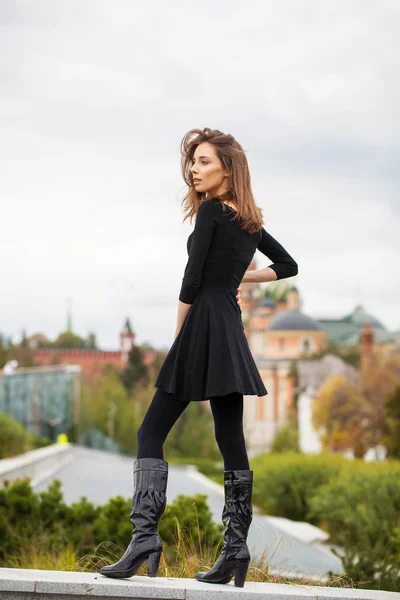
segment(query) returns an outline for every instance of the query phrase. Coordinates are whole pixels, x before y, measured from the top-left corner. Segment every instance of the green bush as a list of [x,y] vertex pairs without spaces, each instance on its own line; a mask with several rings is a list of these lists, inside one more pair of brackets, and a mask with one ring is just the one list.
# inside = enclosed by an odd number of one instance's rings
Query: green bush
[[253,497],[254,503],[264,510],[267,514],[285,517],[294,520],[305,520],[308,514],[310,500],[318,488],[348,466],[349,461],[341,456],[333,456],[323,455],[313,456],[294,453],[277,453],[257,456],[250,460],[250,465],[254,472],[254,482]]
[[364,465],[358,472],[344,473],[339,477],[320,487],[310,502],[309,518],[318,520],[325,525],[331,535],[331,541],[342,546],[344,553],[342,560],[346,574],[355,581],[362,582],[361,587],[400,591],[400,464],[391,462],[380,465]]
[[221,542],[224,525],[213,523],[212,514],[207,503],[207,496],[204,494],[197,494],[193,496],[187,496],[180,493],[171,505],[167,505],[166,509],[160,521],[159,531],[162,538],[169,547],[169,553],[176,546],[177,538],[181,533],[188,534],[193,538],[194,546],[194,552],[200,553],[202,547],[206,545],[212,547]]
[[48,438],[43,436],[40,436],[30,432],[27,432],[27,444],[30,450],[31,449],[36,449],[48,446],[53,444],[54,442]]
[[26,451],[28,447],[27,433],[23,425],[6,413],[2,412],[0,414],[0,458],[6,458],[18,455]]
[[19,455],[32,449],[43,447],[52,443],[48,438],[42,437],[27,431],[25,427],[18,421],[6,413],[0,411],[0,459],[4,458],[8,458]]
[[271,453],[294,452],[300,453],[299,440],[299,434],[297,424],[297,420],[290,420],[289,422],[282,426],[280,430],[276,433],[271,446]]
[[[83,495],[79,502],[68,505],[64,503],[60,480],[54,480],[45,491],[36,493],[32,490],[29,477],[6,483],[0,492],[0,567],[7,567],[7,558],[21,551],[31,539],[41,539],[43,549],[56,553],[62,552],[67,545],[72,543],[78,557],[94,552],[99,543],[111,548],[113,553],[124,552],[132,536],[132,525],[130,521],[131,499],[118,495],[101,506],[95,506]],[[167,553],[174,554],[177,537],[180,531],[190,530],[194,538],[196,551],[205,542],[211,546],[216,546],[221,542],[223,526],[213,523],[205,495],[200,494],[193,496],[178,496],[173,503],[167,505],[159,524],[159,530]]]

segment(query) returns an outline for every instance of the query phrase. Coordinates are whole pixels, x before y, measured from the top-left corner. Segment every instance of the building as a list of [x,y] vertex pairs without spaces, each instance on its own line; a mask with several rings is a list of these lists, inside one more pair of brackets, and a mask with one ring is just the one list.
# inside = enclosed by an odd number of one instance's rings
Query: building
[[[340,346],[360,346],[362,362],[367,360],[374,342],[381,345],[392,344],[400,341],[400,332],[389,332],[381,322],[359,305],[350,313],[342,318],[316,319],[304,312],[298,288],[294,284],[294,278],[272,281],[263,289],[257,284],[242,284],[242,318],[248,343],[268,392],[264,397],[246,396],[244,411],[244,427],[249,453],[254,454],[269,451],[275,435],[287,421],[289,416],[295,414],[297,398],[301,443],[304,451],[317,452],[319,447],[316,433],[311,431],[311,406],[317,387],[331,374],[345,373],[350,377],[355,377],[356,370],[338,357],[331,354],[319,359],[311,359],[312,355],[326,351],[329,343],[333,342]],[[296,387],[295,371],[301,383]]]
[[319,324],[327,333],[328,339],[342,346],[358,345],[360,342],[360,335],[364,325],[368,323],[372,328],[375,342],[380,344],[387,343],[400,343],[400,331],[390,331],[374,316],[365,311],[364,307],[358,303],[352,312],[339,319],[327,318],[318,320]]
[[242,284],[242,318],[248,343],[268,392],[264,397],[246,397],[244,409],[244,427],[249,453],[254,454],[268,451],[276,434],[294,412],[295,406],[295,380],[294,364],[299,358],[309,356],[326,348],[327,344],[327,334],[318,322],[302,310],[299,293],[291,278],[269,282],[266,292],[262,294],[258,284]]
[[[119,335],[120,343],[120,349],[116,351],[91,349],[92,348],[66,348],[46,347],[38,346],[38,341],[42,344],[46,342],[46,338],[41,334],[35,334],[28,338],[28,345],[33,351],[34,360],[36,365],[44,366],[57,364],[64,365],[80,365],[86,378],[90,379],[97,373],[101,372],[104,367],[109,364],[115,366],[118,370],[122,370],[127,363],[129,351],[135,346],[135,333],[133,332],[129,318],[127,318]],[[149,350],[145,355],[145,362],[150,364],[153,360],[155,352]]]

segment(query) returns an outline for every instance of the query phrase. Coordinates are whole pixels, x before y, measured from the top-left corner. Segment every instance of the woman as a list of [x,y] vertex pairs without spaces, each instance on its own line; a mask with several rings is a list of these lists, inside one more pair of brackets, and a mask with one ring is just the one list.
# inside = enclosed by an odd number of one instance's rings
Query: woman
[[[251,557],[246,542],[252,518],[252,496],[253,472],[249,466],[243,431],[243,395],[265,396],[267,392],[250,351],[242,324],[239,287],[241,282],[264,282],[295,276],[298,272],[297,264],[284,248],[263,227],[262,210],[256,206],[251,189],[248,163],[242,147],[231,135],[206,128],[190,130],[184,137],[181,146],[183,178],[189,189],[184,200],[185,219],[196,215],[195,226],[187,241],[188,259],[180,290],[175,338],[159,372],[155,385],[157,389],[137,433],[138,453],[134,466],[134,492],[130,517],[134,528],[133,537],[124,555],[116,564],[102,568],[99,573],[114,578],[132,577],[143,562],[148,561],[148,576],[156,577],[163,544],[156,528],[165,508],[168,465],[163,456],[163,444],[171,428],[191,401],[210,400],[214,422],[216,439],[224,461],[224,480],[225,502],[221,518],[225,526],[224,543],[218,560],[208,572],[196,572],[196,580],[212,583],[229,583],[234,573],[236,586],[243,587]],[[266,268],[247,271],[257,248],[274,262]]]

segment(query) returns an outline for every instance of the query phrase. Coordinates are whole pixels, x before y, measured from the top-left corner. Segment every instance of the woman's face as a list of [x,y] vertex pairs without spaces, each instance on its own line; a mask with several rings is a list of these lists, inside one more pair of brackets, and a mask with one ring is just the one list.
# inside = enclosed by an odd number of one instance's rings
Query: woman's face
[[[200,193],[208,192],[210,199],[223,192],[227,187],[227,179],[229,175],[229,171],[225,169],[217,156],[213,145],[207,142],[203,142],[196,147],[192,161],[192,165],[190,169],[192,176],[193,185],[196,191]],[[197,178],[201,181],[196,182]]]

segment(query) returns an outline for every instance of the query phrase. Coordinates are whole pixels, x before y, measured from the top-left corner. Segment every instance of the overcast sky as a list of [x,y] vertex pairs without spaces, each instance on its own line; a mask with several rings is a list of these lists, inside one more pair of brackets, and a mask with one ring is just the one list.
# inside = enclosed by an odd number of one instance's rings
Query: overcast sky
[[[181,203],[185,190],[180,173],[180,141],[189,129],[211,127],[232,134],[247,152],[256,204],[263,209],[264,227],[285,246],[300,265],[295,280],[302,297],[302,311],[313,317],[342,317],[360,303],[390,330],[400,329],[399,62],[400,3],[396,0],[270,0],[203,3],[115,0],[0,0],[1,100],[0,118],[1,256],[0,332],[19,341],[22,328],[30,335],[40,331],[52,339],[65,329],[68,297],[72,299],[73,330],[82,337],[94,331],[102,349],[117,349],[123,321],[129,314],[138,345],[146,341],[157,347],[170,347],[175,332],[178,296],[187,259],[186,241],[195,224],[183,220]],[[271,263],[257,250],[255,257],[259,268]]]

